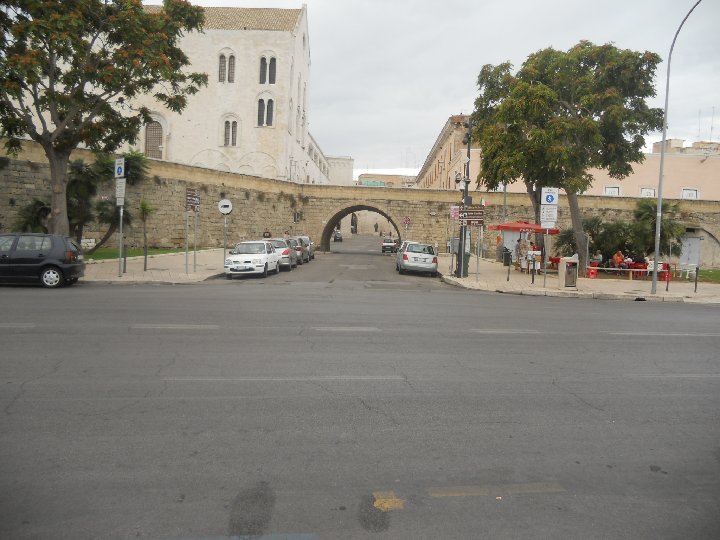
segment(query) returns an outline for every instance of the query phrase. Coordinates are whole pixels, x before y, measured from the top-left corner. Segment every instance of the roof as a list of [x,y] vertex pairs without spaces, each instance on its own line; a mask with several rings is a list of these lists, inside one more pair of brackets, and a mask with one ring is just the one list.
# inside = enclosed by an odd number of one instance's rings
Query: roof
[[[250,8],[210,7],[204,7],[205,17],[204,29],[239,30],[259,30],[282,31],[294,31],[303,9]],[[143,8],[149,13],[158,13],[162,10],[162,6],[149,5]]]

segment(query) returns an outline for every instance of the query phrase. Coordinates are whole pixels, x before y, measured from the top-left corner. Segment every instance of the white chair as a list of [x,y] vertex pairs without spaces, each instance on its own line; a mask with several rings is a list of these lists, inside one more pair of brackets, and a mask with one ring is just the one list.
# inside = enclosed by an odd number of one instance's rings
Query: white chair
[[694,279],[697,271],[697,264],[687,264],[685,265],[681,265],[680,272],[680,276],[682,279],[684,273],[686,279]]

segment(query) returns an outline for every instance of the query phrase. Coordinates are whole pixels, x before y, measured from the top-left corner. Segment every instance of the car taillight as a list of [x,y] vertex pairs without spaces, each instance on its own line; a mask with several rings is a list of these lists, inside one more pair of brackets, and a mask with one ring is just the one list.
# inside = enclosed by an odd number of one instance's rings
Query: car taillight
[[434,264],[438,264],[438,260],[437,257],[433,257],[432,263]]
[[289,255],[289,249],[287,248],[283,250],[282,255],[285,256]]
[[403,253],[403,255],[402,259],[406,261],[409,260],[407,254]]
[[77,253],[73,251],[66,251],[65,256],[65,258],[66,262],[70,263],[78,261],[77,260]]

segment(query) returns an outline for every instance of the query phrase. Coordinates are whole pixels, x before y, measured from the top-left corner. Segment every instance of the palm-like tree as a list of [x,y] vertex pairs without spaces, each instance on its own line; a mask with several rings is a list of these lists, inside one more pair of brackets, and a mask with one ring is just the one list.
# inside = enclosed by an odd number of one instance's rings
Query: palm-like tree
[[148,246],[147,237],[147,221],[149,217],[156,211],[156,208],[143,198],[140,202],[140,218],[142,222],[143,228],[143,239],[144,261],[144,271],[148,270],[147,269]]
[[[660,235],[660,255],[680,255],[682,246],[681,239],[685,232],[685,227],[671,217],[680,212],[680,202],[665,202],[662,207]],[[636,236],[639,249],[646,253],[654,252],[654,239],[657,217],[657,203],[655,199],[647,198],[638,201],[634,212]]]
[[15,231],[22,232],[37,232],[48,233],[47,221],[51,211],[50,204],[46,201],[34,198],[32,202],[24,206],[19,210],[13,227]]

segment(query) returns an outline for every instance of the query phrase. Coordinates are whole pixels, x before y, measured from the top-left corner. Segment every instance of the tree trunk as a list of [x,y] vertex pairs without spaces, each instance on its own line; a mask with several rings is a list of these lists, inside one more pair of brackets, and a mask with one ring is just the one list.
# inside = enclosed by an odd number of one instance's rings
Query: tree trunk
[[148,246],[147,239],[146,220],[143,220],[143,236],[144,264],[144,271],[148,271],[147,270]]
[[67,204],[68,162],[69,164],[70,151],[58,151],[49,143],[42,145],[49,163],[51,178],[50,180],[52,193],[51,198],[51,212],[48,221],[48,228],[50,233],[68,236],[70,235]]
[[585,275],[587,264],[587,238],[582,225],[582,219],[577,194],[566,190],[571,219],[573,232],[578,252],[579,261],[578,270],[578,275],[582,276]]

